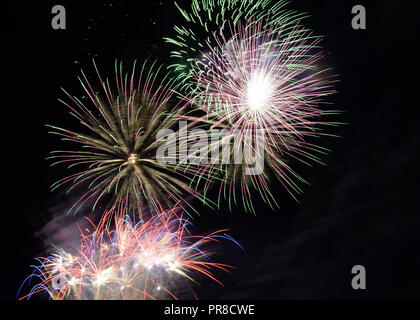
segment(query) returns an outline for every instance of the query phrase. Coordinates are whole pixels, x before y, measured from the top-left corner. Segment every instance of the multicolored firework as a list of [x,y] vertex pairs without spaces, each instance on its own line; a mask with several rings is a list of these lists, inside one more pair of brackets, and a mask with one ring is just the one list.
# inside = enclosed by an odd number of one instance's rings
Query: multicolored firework
[[282,0],[278,1],[266,0],[192,0],[190,8],[183,8],[175,2],[176,6],[184,18],[183,26],[174,26],[175,36],[170,38],[165,38],[166,42],[174,46],[174,48],[171,52],[171,57],[174,62],[170,67],[178,74],[183,82],[185,91],[187,92],[195,87],[195,82],[190,80],[193,78],[193,68],[199,61],[206,60],[202,53],[207,53],[209,47],[213,48],[217,47],[214,36],[223,34],[228,38],[234,35],[231,31],[231,25],[236,26],[241,23],[246,24],[250,21],[259,21],[263,19],[269,25],[273,27],[281,25],[283,30],[293,27],[298,21],[307,17],[307,14],[292,10],[286,8],[289,1]]
[[136,72],[136,63],[130,73],[124,73],[122,63],[115,62],[115,88],[112,88],[110,79],[103,80],[94,62],[100,86],[97,91],[83,72],[79,79],[85,94],[85,100],[79,99],[63,90],[70,102],[59,100],[70,109],[70,114],[80,122],[85,133],[73,131],[49,125],[53,133],[61,136],[65,140],[77,143],[80,148],[70,151],[53,151],[49,159],[57,160],[53,164],[67,164],[70,169],[81,169],[51,185],[53,190],[65,184],[71,184],[68,192],[82,185],[87,186],[87,190],[69,211],[77,212],[84,203],[92,203],[93,210],[103,198],[111,196],[110,207],[128,207],[129,211],[144,212],[148,205],[151,213],[161,211],[159,204],[165,202],[171,205],[175,203],[187,206],[186,197],[201,197],[189,184],[188,170],[176,170],[176,165],[160,163],[156,157],[156,150],[164,143],[164,139],[158,139],[157,133],[163,129],[176,129],[177,115],[182,114],[185,106],[175,100],[175,91],[178,86],[176,79],[170,79],[168,74],[160,75],[160,68],[152,64],[149,69],[146,62],[142,65],[139,76]]
[[[210,125],[210,129],[219,128],[227,130],[227,136],[236,140],[231,148],[232,153],[242,145],[248,145],[251,152],[244,154],[243,161],[234,163],[222,164],[212,161],[201,172],[200,178],[212,175],[216,172],[225,171],[219,191],[219,202],[222,195],[229,199],[229,203],[237,201],[236,188],[238,184],[244,208],[248,211],[255,212],[252,202],[253,189],[260,194],[263,200],[273,208],[279,205],[270,191],[269,184],[274,176],[293,197],[302,192],[297,182],[306,183],[304,179],[292,169],[289,163],[293,159],[309,165],[311,161],[322,163],[320,156],[330,151],[313,143],[313,138],[328,135],[333,136],[324,131],[325,126],[339,125],[339,122],[326,122],[322,117],[340,112],[336,110],[325,110],[323,105],[329,105],[323,98],[334,93],[333,84],[337,81],[328,68],[323,67],[324,54],[320,46],[321,37],[314,36],[312,32],[299,24],[297,20],[301,15],[282,10],[286,2],[280,2],[274,11],[250,14],[260,6],[267,5],[269,1],[257,2],[255,7],[243,7],[245,2],[240,5],[234,1],[221,1],[216,4],[233,10],[236,4],[237,16],[227,22],[223,20],[223,27],[218,27],[213,33],[206,28],[210,38],[201,47],[200,56],[191,65],[188,75],[190,92],[186,95],[189,102],[206,113],[201,121]],[[193,12],[188,15],[184,12],[186,19],[198,24],[193,18],[214,11],[215,1],[193,1]],[[247,174],[246,163],[251,164],[251,158],[263,158],[264,172],[260,174]],[[239,17],[250,17],[249,21],[242,23]],[[247,13],[242,13],[242,8],[248,8]],[[196,8],[202,4],[201,11]]]
[[189,235],[190,222],[175,213],[176,208],[160,214],[141,224],[134,224],[128,216],[124,218],[115,216],[115,226],[112,232],[107,225],[108,212],[96,227],[92,222],[92,230],[81,230],[81,246],[77,253],[70,253],[62,250],[50,257],[37,259],[41,264],[34,267],[34,273],[27,278],[21,287],[35,279],[40,280],[22,299],[29,299],[36,294],[47,293],[50,298],[55,299],[89,300],[98,299],[177,299],[188,293],[196,297],[191,285],[200,274],[221,284],[211,269],[219,269],[228,272],[231,266],[211,261],[208,246],[223,239],[235,242],[231,237],[225,234],[226,230],[220,230],[206,236],[195,236]]

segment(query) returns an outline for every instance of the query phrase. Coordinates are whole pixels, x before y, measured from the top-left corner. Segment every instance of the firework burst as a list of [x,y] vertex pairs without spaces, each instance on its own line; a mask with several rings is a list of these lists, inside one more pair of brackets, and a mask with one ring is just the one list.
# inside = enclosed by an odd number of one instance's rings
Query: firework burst
[[[339,125],[337,122],[325,122],[322,117],[340,112],[336,110],[326,110],[321,107],[330,104],[323,99],[334,92],[333,85],[336,80],[328,68],[322,67],[323,52],[319,45],[321,38],[312,35],[310,31],[297,25],[292,28],[287,24],[284,29],[278,26],[267,27],[267,20],[259,20],[231,27],[229,38],[222,34],[214,36],[215,48],[209,43],[202,59],[193,66],[192,78],[195,83],[194,88],[187,96],[190,103],[206,112],[201,121],[210,124],[210,129],[218,128],[227,129],[227,137],[235,139],[231,149],[231,155],[242,146],[248,146],[249,152],[243,154],[242,161],[223,165],[213,163],[200,172],[200,177],[222,171],[224,175],[219,193],[219,203],[221,194],[236,203],[235,185],[239,185],[245,210],[254,212],[252,201],[253,190],[257,190],[263,200],[272,207],[279,206],[269,188],[273,175],[292,196],[302,193],[298,183],[307,183],[304,179],[292,169],[289,163],[292,159],[308,164],[315,161],[322,164],[320,156],[329,151],[311,142],[313,138],[330,135],[324,132],[325,126]],[[253,162],[253,158],[259,159],[265,170],[256,174],[249,174],[247,165]]]
[[131,73],[124,73],[122,63],[115,62],[115,86],[110,85],[113,81],[107,79],[103,80],[94,62],[100,88],[96,90],[83,71],[79,79],[84,91],[85,99],[79,99],[63,90],[69,101],[59,100],[70,109],[70,113],[82,124],[82,133],[49,125],[51,132],[60,136],[65,140],[78,144],[78,149],[63,151],[53,151],[48,159],[54,160],[53,165],[66,164],[76,172],[52,184],[52,191],[66,184],[70,185],[68,192],[80,186],[87,186],[87,191],[78,200],[68,212],[77,212],[85,203],[92,203],[93,210],[101,200],[108,197],[110,207],[128,207],[129,211],[144,212],[147,205],[151,212],[161,212],[160,203],[167,202],[188,206],[185,197],[201,197],[190,185],[188,175],[192,173],[187,170],[177,170],[175,165],[160,163],[156,156],[157,149],[165,142],[157,136],[161,129],[176,129],[177,116],[183,113],[185,106],[175,101],[174,96],[178,85],[176,79],[170,79],[168,74],[161,75],[160,68],[153,64],[148,69],[148,64],[144,63],[138,76],[135,63]]
[[[193,236],[189,234],[190,222],[172,210],[158,215],[143,223],[134,224],[128,216],[124,218],[115,216],[115,226],[112,232],[105,217],[96,227],[92,222],[92,229],[81,230],[81,248],[74,254],[62,250],[50,257],[36,259],[41,264],[34,267],[34,272],[25,281],[22,286],[37,278],[38,282],[23,299],[30,299],[34,294],[46,293],[52,299],[90,300],[95,299],[178,299],[178,295],[186,295],[188,291],[196,297],[191,285],[196,282],[198,275],[209,278],[221,284],[214,274],[213,268],[228,271],[233,267],[211,261],[210,254],[207,250],[210,245],[224,239],[235,242],[232,238],[225,234],[226,230],[221,230],[205,236]],[[104,217],[110,216],[107,212]]]

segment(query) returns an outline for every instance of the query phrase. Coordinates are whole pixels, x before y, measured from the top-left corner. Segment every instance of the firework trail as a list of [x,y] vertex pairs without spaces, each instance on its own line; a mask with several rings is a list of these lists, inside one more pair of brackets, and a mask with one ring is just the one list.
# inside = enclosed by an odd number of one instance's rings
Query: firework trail
[[37,281],[28,294],[19,299],[28,299],[37,294],[46,294],[53,299],[89,300],[98,299],[131,299],[178,299],[178,294],[185,295],[187,290],[197,298],[191,286],[199,276],[221,283],[215,276],[212,269],[218,269],[228,272],[231,266],[211,261],[208,246],[221,240],[228,240],[237,244],[231,237],[225,234],[226,229],[217,231],[205,236],[193,236],[189,234],[190,222],[181,215],[176,215],[175,208],[158,215],[143,223],[134,224],[129,217],[114,216],[115,226],[113,230],[108,227],[107,218],[111,214],[107,212],[97,226],[92,223],[92,229],[80,230],[81,245],[77,252],[73,254],[62,250],[51,256],[38,258],[39,265],[33,266],[34,271],[23,283],[20,290],[32,281]]
[[[84,100],[73,96],[63,89],[69,101],[59,100],[70,109],[70,113],[82,124],[81,132],[74,131],[50,125],[51,133],[60,135],[63,139],[77,144],[77,149],[62,151],[52,151],[49,159],[55,160],[53,164],[65,164],[76,172],[52,184],[52,191],[64,185],[70,185],[68,192],[81,186],[87,186],[87,190],[74,204],[68,212],[76,212],[85,204],[92,204],[92,211],[101,200],[108,197],[110,207],[128,207],[129,211],[138,212],[145,212],[145,207],[149,207],[151,212],[161,212],[160,203],[167,202],[170,206],[177,202],[189,207],[186,198],[201,197],[190,185],[188,175],[192,173],[169,163],[163,164],[156,157],[157,150],[166,140],[157,136],[160,130],[169,129],[177,130],[177,116],[182,113],[186,106],[175,100],[175,91],[178,86],[176,79],[171,79],[168,74],[161,75],[160,68],[153,63],[150,67],[146,62],[142,65],[138,76],[135,62],[131,73],[124,73],[122,64],[115,61],[115,80],[102,79],[95,63],[94,64],[100,87],[96,90],[83,71],[79,79],[84,91]],[[110,85],[114,81],[114,86]]]
[[[201,121],[208,124],[210,130],[217,128],[226,130],[226,143],[230,144],[231,154],[247,145],[250,152],[244,154],[241,162],[212,161],[196,174],[200,179],[222,173],[219,195],[219,204],[222,196],[228,199],[230,207],[240,197],[246,211],[256,212],[252,202],[254,192],[258,193],[264,201],[273,208],[279,206],[268,185],[276,179],[297,200],[296,195],[303,193],[298,183],[307,183],[290,165],[291,159],[309,165],[313,162],[321,163],[321,156],[330,151],[312,142],[318,137],[332,135],[325,132],[325,127],[339,125],[339,122],[327,122],[321,117],[341,113],[336,110],[324,110],[324,106],[330,104],[323,98],[334,93],[333,84],[337,81],[328,68],[323,67],[324,54],[320,45],[321,37],[316,36],[309,30],[301,26],[297,20],[305,16],[284,9],[285,2],[281,2],[264,13],[255,13],[271,1],[256,2],[255,6],[248,7],[246,1],[240,5],[235,1],[217,1],[193,1],[191,14],[181,11],[188,22],[206,26],[204,30],[209,33],[208,39],[201,45],[199,59],[187,59],[183,70],[190,92],[185,95],[190,104],[206,112]],[[213,32],[209,31],[207,23],[193,18],[207,14],[210,21],[216,5],[232,10],[237,13]],[[247,174],[247,165],[252,163],[252,158],[263,158],[264,172],[257,174]],[[221,142],[209,148],[219,148]],[[236,195],[238,188],[241,195]],[[248,21],[241,23],[248,17]],[[201,10],[196,9],[201,5]]]

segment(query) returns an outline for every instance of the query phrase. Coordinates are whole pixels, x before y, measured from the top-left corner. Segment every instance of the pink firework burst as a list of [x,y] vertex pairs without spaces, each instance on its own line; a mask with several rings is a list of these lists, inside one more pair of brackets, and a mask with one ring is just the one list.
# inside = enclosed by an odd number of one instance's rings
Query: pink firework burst
[[[219,201],[222,194],[236,202],[235,188],[238,183],[245,209],[254,213],[252,201],[252,190],[256,189],[266,203],[272,206],[279,206],[269,188],[270,178],[269,170],[289,193],[293,196],[302,192],[297,182],[307,182],[292,169],[289,163],[293,159],[308,164],[312,161],[321,163],[321,155],[329,151],[311,142],[311,138],[328,134],[324,132],[325,125],[338,125],[338,122],[325,122],[323,116],[340,113],[336,110],[326,110],[325,106],[329,104],[324,98],[334,93],[333,85],[337,80],[323,65],[324,54],[319,45],[322,38],[313,35],[309,30],[297,25],[274,26],[267,28],[263,18],[249,23],[245,26],[231,27],[232,38],[227,38],[222,34],[214,36],[217,45],[214,49],[208,44],[208,51],[203,53],[193,72],[195,89],[187,98],[193,104],[207,113],[200,121],[211,123],[210,129],[220,128],[228,131],[226,137],[235,140],[231,146],[231,155],[241,148],[248,147],[249,152],[242,152],[242,159],[222,164],[215,159],[200,172],[200,176],[212,174],[220,170],[224,176],[219,193]],[[258,158],[265,170],[259,170],[257,174],[247,173],[247,167]]]

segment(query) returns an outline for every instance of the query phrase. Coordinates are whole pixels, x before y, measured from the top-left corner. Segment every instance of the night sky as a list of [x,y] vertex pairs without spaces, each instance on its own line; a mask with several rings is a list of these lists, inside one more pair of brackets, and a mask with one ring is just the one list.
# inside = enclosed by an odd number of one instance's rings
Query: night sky
[[[217,273],[226,286],[222,287],[207,281],[198,291],[200,299],[343,299],[420,298],[420,222],[416,152],[419,146],[417,120],[419,115],[417,91],[407,94],[415,63],[409,55],[413,48],[415,21],[408,16],[412,9],[401,2],[397,3],[337,0],[313,1],[296,0],[290,4],[290,8],[311,13],[305,24],[319,34],[326,35],[323,45],[328,53],[327,61],[339,75],[338,93],[332,99],[337,107],[345,111],[339,120],[348,123],[334,131],[342,138],[325,140],[324,145],[334,151],[324,159],[327,166],[302,167],[300,172],[310,183],[297,204],[279,185],[272,188],[282,208],[275,211],[256,200],[257,215],[248,214],[239,206],[228,212],[226,203],[217,213],[196,204],[202,215],[194,220],[198,234],[228,227],[230,234],[245,248],[245,252],[230,244],[218,249],[218,260],[236,266],[231,274]],[[61,141],[47,132],[46,123],[72,128],[75,122],[56,98],[62,97],[60,86],[77,93],[80,89],[77,79],[81,67],[93,72],[91,59],[95,58],[102,71],[112,74],[114,59],[121,59],[129,66],[134,60],[157,59],[162,63],[169,63],[169,47],[161,38],[174,35],[173,25],[183,22],[171,1],[54,1],[10,2],[2,5],[1,43],[3,88],[2,93],[2,228],[1,299],[15,299],[20,284],[31,271],[29,266],[35,257],[46,252],[45,229],[68,200],[59,192],[50,192],[48,187],[65,173],[60,167],[50,168],[46,158],[49,151],[59,148]],[[367,10],[367,30],[351,29],[351,7],[356,4],[364,4]],[[51,25],[51,8],[56,4],[64,5],[67,12],[67,30],[52,30]],[[355,291],[351,286],[351,268],[358,264],[365,266],[367,273],[367,289]],[[74,224],[78,217],[61,218],[68,224]]]

